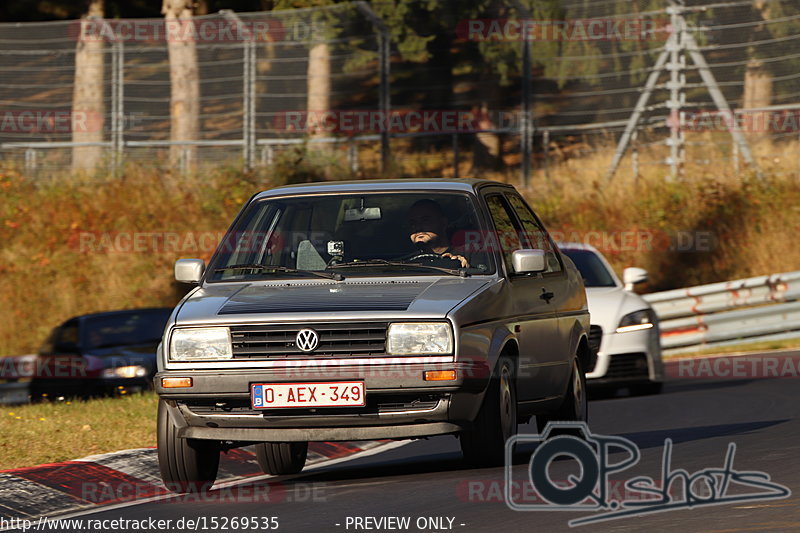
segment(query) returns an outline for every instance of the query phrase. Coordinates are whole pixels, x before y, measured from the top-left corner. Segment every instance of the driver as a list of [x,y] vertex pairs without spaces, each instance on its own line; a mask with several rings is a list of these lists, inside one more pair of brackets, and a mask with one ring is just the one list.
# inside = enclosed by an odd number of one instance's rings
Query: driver
[[410,237],[412,242],[426,253],[433,253],[443,257],[459,261],[463,268],[469,267],[469,263],[464,256],[452,249],[447,233],[448,219],[441,207],[435,200],[423,199],[415,202],[408,211],[408,220],[411,232]]

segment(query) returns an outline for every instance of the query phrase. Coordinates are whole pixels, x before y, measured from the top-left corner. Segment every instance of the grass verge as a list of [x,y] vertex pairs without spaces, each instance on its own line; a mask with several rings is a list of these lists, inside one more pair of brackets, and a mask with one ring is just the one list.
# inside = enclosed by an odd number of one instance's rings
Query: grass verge
[[670,355],[666,354],[663,356],[664,360],[671,361],[709,356],[732,354],[760,353],[772,351],[776,351],[796,349],[800,349],[800,339],[788,339],[786,340],[754,342],[743,342],[740,344],[729,345],[702,349],[694,351],[674,354]]
[[114,398],[95,399],[84,401],[60,402],[1,407],[0,412],[0,470],[4,470],[75,459],[91,455],[133,448],[156,446],[156,427],[157,397],[154,392]]

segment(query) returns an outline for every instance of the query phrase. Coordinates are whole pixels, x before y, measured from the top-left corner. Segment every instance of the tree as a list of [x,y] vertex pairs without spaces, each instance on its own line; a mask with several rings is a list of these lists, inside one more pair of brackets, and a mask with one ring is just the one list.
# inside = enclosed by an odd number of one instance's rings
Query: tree
[[[167,29],[171,90],[170,108],[171,124],[171,141],[176,142],[197,140],[199,131],[199,87],[196,42],[192,39],[193,11],[193,0],[163,0],[162,9]],[[184,157],[187,168],[194,166],[197,151],[195,146],[187,145],[173,145],[170,150],[170,160],[173,165],[177,163]]]
[[[72,111],[72,141],[76,143],[99,143],[103,141],[104,93],[104,44],[102,39],[90,34],[92,19],[102,19],[104,15],[104,0],[89,0],[86,12],[81,20],[75,55],[75,69]],[[74,170],[94,170],[99,164],[103,155],[103,146],[74,146],[72,150],[72,166]]]

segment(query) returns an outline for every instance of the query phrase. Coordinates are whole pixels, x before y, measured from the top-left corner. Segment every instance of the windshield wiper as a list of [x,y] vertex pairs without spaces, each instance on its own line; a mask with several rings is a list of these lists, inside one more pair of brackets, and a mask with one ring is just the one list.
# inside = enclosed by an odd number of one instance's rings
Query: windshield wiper
[[305,273],[310,274],[327,279],[331,279],[337,281],[341,281],[345,279],[340,273],[332,273],[319,271],[305,270],[277,265],[245,264],[237,264],[215,269],[215,274],[229,270],[258,270],[262,272],[267,271],[289,273]]
[[430,269],[462,277],[468,277],[471,275],[464,269],[454,269],[432,265],[421,264],[419,263],[403,261],[392,261],[381,259],[371,259],[363,261],[353,261],[329,265],[327,269],[354,267],[385,266],[409,267]]

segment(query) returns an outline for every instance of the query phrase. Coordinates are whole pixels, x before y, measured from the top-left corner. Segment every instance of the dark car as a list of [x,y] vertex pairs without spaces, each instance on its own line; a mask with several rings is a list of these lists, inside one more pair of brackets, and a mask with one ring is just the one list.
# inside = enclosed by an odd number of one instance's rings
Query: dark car
[[39,351],[34,373],[30,388],[32,398],[86,397],[108,395],[122,391],[133,392],[151,389],[153,377],[156,371],[156,359],[157,347],[171,313],[171,308],[146,308],[98,313],[73,317],[54,329]]

